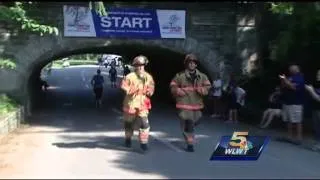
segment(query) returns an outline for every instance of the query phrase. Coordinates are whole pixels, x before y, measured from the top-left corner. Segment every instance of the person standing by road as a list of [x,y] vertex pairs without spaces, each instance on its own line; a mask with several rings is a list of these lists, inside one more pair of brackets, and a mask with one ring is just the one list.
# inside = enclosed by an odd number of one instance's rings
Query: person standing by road
[[187,144],[187,152],[194,152],[194,128],[199,124],[199,120],[202,116],[201,110],[204,108],[203,97],[207,95],[210,88],[211,84],[208,78],[204,73],[200,72],[197,68],[197,64],[199,62],[195,55],[191,54],[186,55],[184,62],[185,67],[184,71],[177,73],[170,83],[171,92],[176,100],[176,107],[179,111],[180,123],[183,135]]
[[139,134],[140,147],[144,151],[148,151],[148,146],[149,134],[150,126],[148,116],[151,109],[151,97],[154,93],[155,88],[155,84],[153,78],[149,73],[145,71],[145,67],[148,63],[148,58],[142,55],[138,55],[140,56],[135,57],[132,64],[135,70],[124,77],[121,83],[121,89],[125,92],[125,96],[123,104],[124,119],[125,139],[125,144],[127,147],[131,147],[131,139],[133,135],[134,129],[134,125],[137,120],[140,125]]
[[101,70],[99,68],[97,71],[97,74],[93,76],[92,81],[91,79],[91,84],[93,87],[94,92],[96,101],[96,107],[99,108],[101,106],[102,102],[102,96],[103,90],[104,78],[101,74]]
[[313,109],[312,113],[313,125],[316,139],[317,143],[313,146],[313,150],[320,150],[320,70],[318,70],[317,73],[316,77],[316,81],[313,86],[311,85],[306,85],[305,87],[307,91],[311,96],[313,101],[312,102],[312,109]]
[[[279,76],[282,85],[283,91],[283,107],[282,111],[283,121],[287,123],[288,135],[288,139],[293,142],[297,144],[301,144],[303,136],[303,127],[302,123],[303,119],[303,110],[304,98],[305,84],[304,77],[300,71],[299,65],[291,65],[289,68],[290,76],[287,78],[284,74]],[[293,125],[296,125],[296,140],[293,139]]]
[[214,118],[221,117],[223,116],[222,109],[221,99],[222,93],[222,88],[223,86],[222,81],[220,77],[219,73],[216,74],[216,78],[213,82],[212,90],[210,95],[211,95],[213,103],[213,114],[210,116]]
[[113,88],[116,88],[117,72],[117,71],[114,65],[112,65],[110,70],[109,71],[109,75],[111,83],[111,87]]
[[123,76],[125,76],[131,72],[127,65],[125,65],[123,69]]

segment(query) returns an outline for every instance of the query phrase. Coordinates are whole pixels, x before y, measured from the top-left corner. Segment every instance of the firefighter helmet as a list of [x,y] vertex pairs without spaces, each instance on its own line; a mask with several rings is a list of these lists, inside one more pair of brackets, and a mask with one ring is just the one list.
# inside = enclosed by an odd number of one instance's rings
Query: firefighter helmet
[[138,56],[136,56],[133,60],[132,66],[133,64],[133,66],[138,65],[147,65],[149,61],[148,60],[146,56],[140,55]]
[[199,62],[197,58],[194,54],[188,54],[185,56],[184,63],[186,65],[191,61],[196,62],[194,63],[199,63]]

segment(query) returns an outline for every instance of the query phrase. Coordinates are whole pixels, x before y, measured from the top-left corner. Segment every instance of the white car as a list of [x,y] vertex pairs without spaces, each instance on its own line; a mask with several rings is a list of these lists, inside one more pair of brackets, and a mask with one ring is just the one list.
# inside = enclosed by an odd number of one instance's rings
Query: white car
[[64,61],[62,65],[64,67],[69,67],[70,65],[69,61]]

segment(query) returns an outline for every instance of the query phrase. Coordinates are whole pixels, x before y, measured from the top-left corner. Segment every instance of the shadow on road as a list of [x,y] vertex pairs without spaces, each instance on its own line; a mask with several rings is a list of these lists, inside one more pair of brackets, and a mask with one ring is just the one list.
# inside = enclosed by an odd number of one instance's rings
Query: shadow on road
[[122,137],[96,137],[93,139],[99,139],[101,140],[91,141],[72,142],[70,143],[63,142],[57,143],[53,143],[52,145],[57,147],[60,148],[81,148],[96,149],[94,148],[105,149],[121,151],[139,153],[141,153],[142,152],[136,149],[128,148],[125,147],[123,142],[124,142]]
[[[98,149],[106,150],[106,156],[116,155],[116,159],[112,160],[115,166],[126,171],[130,171],[143,174],[146,173],[159,175],[168,178],[222,178],[231,177],[244,178],[271,177],[272,172],[272,177],[281,178],[289,177],[282,174],[278,174],[273,172],[274,169],[280,169],[284,167],[285,158],[281,159],[281,163],[276,160],[265,159],[264,161],[248,163],[249,162],[232,162],[232,166],[226,162],[210,162],[209,159],[217,142],[221,135],[231,135],[233,131],[237,130],[242,131],[248,131],[253,134],[258,135],[259,132],[255,132],[254,128],[248,128],[248,126],[236,125],[222,125],[223,123],[209,119],[203,119],[204,124],[199,125],[206,137],[199,140],[201,145],[196,146],[196,153],[190,153],[183,151],[185,147],[180,130],[178,118],[176,114],[174,106],[158,103],[154,105],[150,116],[151,132],[157,131],[165,134],[169,136],[179,138],[179,140],[169,140],[169,143],[182,151],[178,152],[154,137],[150,137],[150,150],[146,155],[142,155],[136,135],[133,141],[133,147],[129,149],[124,147],[124,138],[122,121],[121,116],[121,104],[123,99],[123,95],[119,89],[106,88],[104,92],[105,100],[105,105],[100,109],[94,108],[92,90],[83,88],[78,91],[76,89],[66,91],[59,89],[49,92],[49,96],[46,102],[46,107],[33,116],[31,125],[51,127],[56,130],[46,132],[42,131],[30,133],[40,133],[38,134],[50,133],[58,138],[50,144],[60,149],[76,149],[83,148],[91,150]],[[95,151],[88,151],[86,156],[94,156]],[[296,172],[292,176],[303,177]],[[243,166],[245,170],[240,170],[239,166]],[[105,135],[114,132],[114,135]],[[106,159],[106,157],[101,156],[101,159]],[[114,112],[115,108],[119,112]],[[295,171],[290,169],[290,173]],[[66,105],[71,102],[70,106]]]

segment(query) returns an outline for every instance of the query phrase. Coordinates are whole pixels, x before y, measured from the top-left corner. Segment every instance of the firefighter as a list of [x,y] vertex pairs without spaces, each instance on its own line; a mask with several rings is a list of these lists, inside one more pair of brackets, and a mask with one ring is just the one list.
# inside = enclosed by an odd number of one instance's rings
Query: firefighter
[[210,88],[211,84],[208,78],[204,73],[200,72],[197,68],[198,60],[195,55],[191,54],[186,55],[184,62],[185,67],[184,71],[177,73],[170,83],[171,94],[172,93],[176,100],[176,106],[180,120],[181,128],[183,132],[183,136],[186,142],[188,152],[194,152],[194,130],[195,126],[199,123],[199,119],[203,116],[201,110],[204,108],[203,97],[207,95]]
[[145,71],[144,67],[148,64],[148,58],[142,55],[138,55],[140,56],[135,57],[132,64],[134,67],[134,72],[130,72],[129,74],[124,77],[121,83],[121,89],[126,93],[124,100],[123,106],[124,118],[125,140],[125,144],[127,147],[131,147],[131,139],[133,135],[134,131],[134,125],[137,120],[140,125],[139,134],[140,147],[144,151],[148,151],[148,143],[150,126],[149,124],[148,115],[151,108],[151,102],[150,98],[154,93],[155,86],[153,78],[149,73]]

